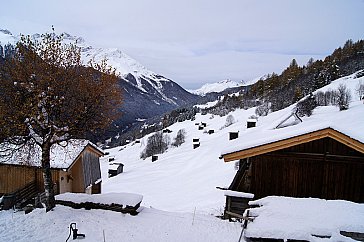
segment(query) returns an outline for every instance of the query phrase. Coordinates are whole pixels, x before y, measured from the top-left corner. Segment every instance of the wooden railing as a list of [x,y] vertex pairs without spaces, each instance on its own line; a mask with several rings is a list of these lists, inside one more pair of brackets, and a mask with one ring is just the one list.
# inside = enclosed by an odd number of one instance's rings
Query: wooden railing
[[7,194],[5,194],[3,199],[1,208],[5,210],[8,209],[12,208],[14,205],[19,204],[20,207],[24,206],[29,200],[33,198],[37,195],[37,190],[36,183],[37,182],[33,181],[21,188],[11,193]]

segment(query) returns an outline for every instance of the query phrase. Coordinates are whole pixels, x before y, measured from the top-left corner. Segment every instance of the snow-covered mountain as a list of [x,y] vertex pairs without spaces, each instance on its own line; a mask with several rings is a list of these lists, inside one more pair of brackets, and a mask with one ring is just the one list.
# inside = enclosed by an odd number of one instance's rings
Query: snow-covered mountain
[[238,81],[233,81],[229,79],[224,80],[214,83],[208,83],[204,84],[201,88],[193,90],[189,90],[189,92],[202,96],[205,96],[206,94],[215,92],[216,93],[222,92],[228,89],[251,85],[257,82],[257,81],[266,79],[267,75],[263,75],[265,76],[255,78],[251,80],[247,81],[241,80],[243,81],[236,82]]
[[[117,48],[103,48],[95,47],[88,43],[81,37],[71,35],[67,33],[63,33],[64,43],[73,43],[81,48],[82,61],[86,64],[91,58],[98,62],[106,58],[108,60],[108,64],[114,67],[120,75],[120,85],[123,90],[123,103],[121,109],[123,114],[121,119],[117,121],[113,130],[110,135],[116,134],[126,127],[130,127],[131,125],[139,120],[147,119],[164,113],[171,110],[190,103],[198,99],[199,97],[186,91],[175,82],[161,75],[155,73],[149,70],[141,64]],[[14,44],[19,40],[19,36],[15,36],[8,30],[0,29],[0,45],[4,46],[9,43]],[[33,38],[40,38],[40,34],[32,34]]]
[[175,96],[173,96],[168,92],[170,88],[177,84],[171,80],[148,69],[137,61],[129,56],[127,54],[116,48],[104,48],[94,47],[86,42],[83,38],[71,35],[67,33],[63,33],[64,39],[65,42],[74,43],[81,48],[82,62],[87,63],[90,59],[94,59],[97,63],[106,58],[109,65],[113,66],[115,68],[122,78],[144,93],[153,93],[163,100],[173,105],[179,106],[182,102]]
[[190,92],[201,96],[205,96],[207,93],[216,92],[221,92],[227,89],[228,88],[238,87],[243,85],[245,83],[241,82],[238,82],[227,79],[228,80],[224,80],[214,83],[208,83],[204,84],[201,88],[194,90],[189,90]]

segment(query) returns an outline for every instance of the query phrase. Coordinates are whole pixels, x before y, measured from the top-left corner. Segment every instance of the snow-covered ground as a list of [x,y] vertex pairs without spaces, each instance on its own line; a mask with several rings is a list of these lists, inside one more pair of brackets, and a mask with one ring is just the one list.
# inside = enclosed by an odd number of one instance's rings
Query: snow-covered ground
[[[252,205],[258,205],[259,207],[250,209],[249,214],[255,217],[254,222],[248,224],[246,232],[246,237],[260,238],[258,237],[269,238],[274,238],[291,239],[313,241],[354,241],[349,238],[341,235],[339,231],[352,232],[359,232],[364,233],[364,204],[360,204],[341,200],[329,200],[310,198],[292,198],[271,196],[249,203]],[[323,239],[319,237],[325,236],[330,238]]]
[[[0,211],[0,241],[13,242],[34,242],[38,241],[47,242],[65,242],[69,234],[69,225],[73,222],[77,223],[78,232],[86,235],[85,239],[80,241],[111,242],[118,242],[122,241],[131,242],[183,242],[187,241],[196,242],[207,241],[211,242],[232,241],[237,241],[239,237],[241,229],[240,224],[230,223],[211,216],[188,213],[170,213],[150,208],[146,208],[136,216],[126,215],[116,212],[101,210],[94,210],[74,209],[59,205],[51,212],[46,213],[44,209],[38,209],[24,216],[24,212]],[[70,241],[74,241],[71,234]]]
[[[183,212],[193,212],[196,208],[197,212],[221,214],[223,210],[225,199],[223,192],[215,187],[228,187],[235,174],[234,163],[225,163],[220,159],[221,145],[229,142],[228,132],[245,128],[245,120],[254,113],[254,109],[244,111],[239,110],[231,114],[235,116],[236,123],[222,130],[219,129],[225,124],[226,117],[197,114],[196,120],[176,123],[168,128],[174,132],[169,135],[172,141],[179,129],[186,129],[186,142],[179,147],[170,147],[166,153],[159,155],[157,162],[152,162],[150,158],[140,160],[140,155],[147,142],[147,137],[143,137],[140,144],[130,143],[123,148],[119,147],[108,150],[111,156],[115,157],[115,162],[120,162],[124,164],[124,172],[112,178],[107,178],[108,158],[101,159],[102,175],[103,180],[102,189],[103,193],[114,192],[128,192],[142,194],[144,206],[170,211]],[[207,122],[206,130],[198,130],[196,123]],[[193,149],[192,139],[200,139],[200,147]],[[212,129],[216,132],[210,135],[204,131]]]

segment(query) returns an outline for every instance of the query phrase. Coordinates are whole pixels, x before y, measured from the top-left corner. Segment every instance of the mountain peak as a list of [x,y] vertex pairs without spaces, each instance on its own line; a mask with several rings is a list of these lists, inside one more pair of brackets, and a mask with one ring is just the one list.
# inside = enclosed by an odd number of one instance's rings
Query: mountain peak
[[0,27],[0,32],[7,35],[12,35],[12,34],[9,30],[5,29],[1,29]]
[[208,93],[215,92],[219,92],[223,91],[228,88],[231,88],[241,86],[243,85],[243,81],[239,82],[233,81],[229,79],[224,79],[226,80],[222,80],[215,83],[210,83],[204,84],[201,88],[194,90],[190,90],[190,92],[198,95],[203,96],[207,94]]

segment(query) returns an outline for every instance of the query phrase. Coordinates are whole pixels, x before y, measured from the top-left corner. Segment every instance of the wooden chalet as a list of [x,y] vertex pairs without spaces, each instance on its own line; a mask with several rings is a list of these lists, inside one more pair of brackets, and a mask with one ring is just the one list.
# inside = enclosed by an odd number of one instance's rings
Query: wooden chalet
[[[306,125],[304,121],[298,125],[279,129],[259,130],[250,130],[244,134],[244,141],[236,140],[236,146],[222,153],[222,158],[227,162],[239,160],[239,168],[228,190],[254,194],[254,200],[272,195],[295,197],[312,197],[326,199],[340,199],[363,203],[364,199],[364,131],[359,129],[355,131],[346,123],[336,123],[333,128],[324,124],[310,123]],[[228,211],[228,214],[242,214],[246,206],[237,206],[234,211]],[[351,125],[359,124],[358,120]],[[232,206],[227,204],[227,208]]]
[[[88,141],[82,140],[71,140],[66,146],[54,145],[51,150],[51,173],[56,195],[67,192],[95,194],[93,193],[101,193],[101,174],[99,161],[99,157],[103,155],[103,151]],[[40,166],[41,153],[36,151],[30,156],[26,153],[19,150],[10,157],[0,159],[0,196],[4,195],[15,194],[17,191],[30,189],[33,190],[33,195],[44,191],[43,176],[42,170]]]

